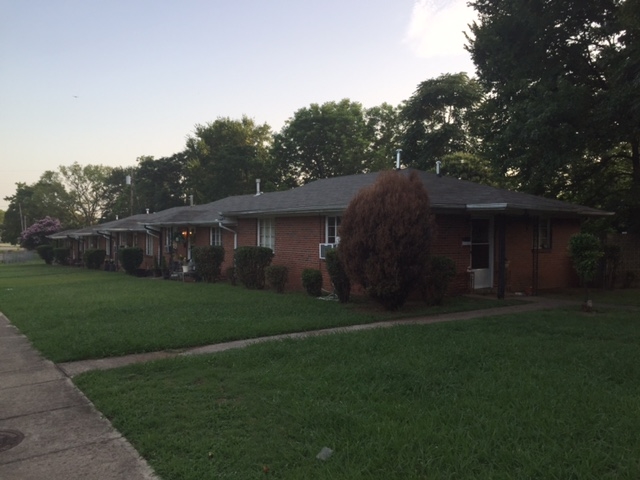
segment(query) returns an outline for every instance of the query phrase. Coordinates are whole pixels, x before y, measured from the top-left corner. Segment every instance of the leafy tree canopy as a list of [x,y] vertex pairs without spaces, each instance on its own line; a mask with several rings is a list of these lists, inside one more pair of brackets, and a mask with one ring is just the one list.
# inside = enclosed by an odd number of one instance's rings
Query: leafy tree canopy
[[266,180],[262,184],[263,191],[270,188],[269,180],[274,177],[270,172],[270,150],[272,138],[271,130],[268,124],[257,125],[253,119],[244,116],[239,121],[228,118],[219,118],[215,121],[204,125],[196,125],[194,133],[187,140],[184,155],[186,159],[186,168],[184,172],[187,192],[193,194],[199,203],[209,202],[232,195],[251,193],[255,190],[255,180],[258,178]]
[[470,79],[464,72],[455,74],[444,74],[439,77],[422,82],[413,95],[403,106],[401,114],[405,129],[403,139],[403,156],[408,165],[425,170],[434,170],[436,161],[443,161],[445,156],[460,153],[472,153],[476,151],[476,142],[470,130],[474,112],[483,98],[483,89],[475,79]]
[[[578,200],[588,188],[592,206],[606,206],[607,200],[615,190],[629,213],[623,221],[637,226],[640,215],[640,58],[640,7],[636,0],[567,0],[559,2],[540,0],[473,0],[469,3],[477,10],[480,19],[472,25],[468,48],[476,65],[479,79],[490,93],[480,112],[484,153],[494,161],[500,173],[512,178],[512,186],[533,193]],[[584,179],[595,179],[585,185]]]
[[278,177],[284,186],[292,187],[317,179],[360,173],[378,169],[385,161],[389,166],[393,160],[394,143],[398,135],[397,113],[394,108],[387,104],[367,110],[359,103],[345,99],[339,102],[327,102],[321,105],[313,104],[299,110],[286,123],[281,132],[275,135],[273,153],[277,163]]

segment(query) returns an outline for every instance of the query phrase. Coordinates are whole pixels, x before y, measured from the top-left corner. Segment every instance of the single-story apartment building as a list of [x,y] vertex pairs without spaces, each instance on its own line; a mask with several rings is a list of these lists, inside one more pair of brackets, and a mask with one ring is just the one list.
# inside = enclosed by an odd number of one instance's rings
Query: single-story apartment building
[[[584,218],[611,214],[600,210],[411,169],[398,170],[399,176],[416,172],[429,194],[435,223],[435,234],[431,244],[431,254],[447,256],[455,261],[457,273],[451,289],[457,292],[474,290],[495,289],[501,296],[505,291],[533,293],[576,285],[577,279],[568,256],[567,247],[570,236],[579,231]],[[289,269],[288,289],[302,289],[301,276],[305,268],[321,269],[325,278],[325,285],[330,285],[324,262],[324,252],[339,243],[339,228],[342,215],[357,191],[374,183],[379,173],[368,173],[317,180],[287,191],[261,193],[258,180],[255,194],[229,197],[203,205],[178,207],[151,214],[143,214],[93,227],[91,231],[105,238],[122,233],[127,220],[127,232],[135,235],[130,244],[143,246],[149,258],[172,255],[190,256],[192,247],[202,245],[223,245],[226,254],[223,272],[233,265],[233,252],[237,247],[257,245],[271,248],[274,252],[273,264],[284,265]]]

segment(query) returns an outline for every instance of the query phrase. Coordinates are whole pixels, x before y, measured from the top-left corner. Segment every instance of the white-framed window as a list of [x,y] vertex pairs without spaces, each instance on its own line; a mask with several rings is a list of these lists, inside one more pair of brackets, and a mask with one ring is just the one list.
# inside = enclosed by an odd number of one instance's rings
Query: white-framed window
[[173,233],[172,228],[165,228],[165,244],[164,242],[165,247],[169,247],[172,245],[173,241]]
[[537,242],[534,246],[534,249],[543,250],[547,250],[551,249],[552,245],[552,240],[551,219],[543,217],[538,220]]
[[121,232],[119,233],[118,234],[118,245],[121,246],[126,246],[126,234]]
[[149,256],[153,256],[153,237],[150,233],[146,233],[145,246],[145,254]]
[[267,218],[263,219],[258,219],[258,246],[266,247],[270,248],[275,251],[275,222],[273,218]]
[[326,233],[325,237],[326,239],[326,243],[333,244],[338,244],[340,239],[339,234],[339,228],[341,221],[341,216],[330,216],[326,218]]
[[209,244],[212,246],[220,246],[222,245],[222,241],[221,228],[219,227],[211,227],[210,230],[210,239]]

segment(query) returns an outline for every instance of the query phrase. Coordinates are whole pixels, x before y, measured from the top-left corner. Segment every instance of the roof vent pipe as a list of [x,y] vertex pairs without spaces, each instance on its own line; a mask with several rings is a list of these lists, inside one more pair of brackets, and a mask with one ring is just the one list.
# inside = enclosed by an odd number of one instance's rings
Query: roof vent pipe
[[151,209],[147,208],[146,209],[146,214],[148,215],[149,214],[149,210]]
[[193,198],[194,198],[193,194],[190,194],[189,196],[190,206],[193,206],[194,205]]
[[258,178],[256,180],[256,193],[255,195],[257,196],[261,195],[260,186],[261,180],[262,179]]
[[396,170],[400,170],[400,161],[402,149],[397,149],[396,152]]
[[441,170],[440,172],[441,164],[442,162],[438,160],[437,162],[436,160],[436,173],[438,177],[441,177]]

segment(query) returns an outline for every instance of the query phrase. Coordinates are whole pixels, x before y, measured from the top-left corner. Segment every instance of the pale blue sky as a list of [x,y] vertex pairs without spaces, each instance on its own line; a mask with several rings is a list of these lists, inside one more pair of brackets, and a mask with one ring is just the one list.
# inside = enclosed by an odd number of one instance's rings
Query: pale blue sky
[[15,193],[15,182],[35,183],[43,172],[74,163],[130,167],[140,155],[167,156],[182,150],[195,125],[224,117],[239,118],[244,114],[278,131],[297,110],[308,105],[347,98],[370,107],[386,102],[395,105],[410,97],[420,82],[447,72],[474,71],[461,33],[474,16],[463,0],[325,0],[318,2],[295,0],[173,0],[0,0],[0,209],[6,209],[5,196]]

